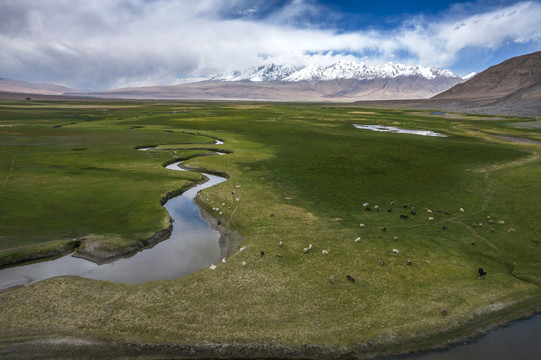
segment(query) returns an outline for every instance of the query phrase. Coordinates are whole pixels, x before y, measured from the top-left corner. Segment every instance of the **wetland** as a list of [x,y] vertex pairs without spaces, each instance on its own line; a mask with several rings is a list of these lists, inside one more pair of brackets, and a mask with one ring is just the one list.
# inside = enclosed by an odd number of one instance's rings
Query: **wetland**
[[[149,238],[169,226],[169,214],[161,204],[204,180],[200,172],[167,170],[164,166],[186,160],[189,166],[210,174],[227,174],[229,180],[201,190],[196,202],[212,227],[242,235],[242,241],[229,250],[226,263],[218,262],[215,271],[206,266],[187,276],[137,283],[118,283],[74,276],[57,276],[0,293],[1,353],[9,357],[22,349],[31,357],[39,350],[87,351],[90,342],[94,351],[139,349],[131,354],[215,357],[251,356],[324,358],[337,357],[369,358],[445,347],[509,321],[534,314],[541,309],[541,275],[539,239],[540,164],[538,144],[493,140],[493,135],[539,140],[539,130],[512,126],[523,118],[454,117],[399,109],[370,109],[349,105],[197,102],[135,102],[64,104],[60,102],[5,102],[0,103],[0,180],[0,258],[4,264],[65,247],[73,239],[80,239],[83,252],[90,245],[112,254],[139,247]],[[391,132],[361,131],[353,125],[374,125],[404,129],[420,129],[445,136],[409,136]],[[227,156],[209,156],[216,147]],[[479,280],[478,269],[483,268],[488,274]],[[139,151],[143,148],[154,148],[160,151]]]

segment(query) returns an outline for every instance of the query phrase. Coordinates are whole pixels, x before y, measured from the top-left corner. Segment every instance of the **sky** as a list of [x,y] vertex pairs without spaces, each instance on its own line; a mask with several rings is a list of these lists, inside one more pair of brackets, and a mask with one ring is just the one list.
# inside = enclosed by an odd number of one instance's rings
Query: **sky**
[[541,1],[487,0],[468,1],[408,0],[336,1],[316,0],[17,0],[0,0],[0,77],[32,82],[48,82],[85,90],[104,90],[131,86],[168,85],[197,80],[224,72],[272,63],[288,65],[327,65],[343,59],[372,64],[398,63],[450,69],[460,76],[482,71],[509,58],[541,50]]

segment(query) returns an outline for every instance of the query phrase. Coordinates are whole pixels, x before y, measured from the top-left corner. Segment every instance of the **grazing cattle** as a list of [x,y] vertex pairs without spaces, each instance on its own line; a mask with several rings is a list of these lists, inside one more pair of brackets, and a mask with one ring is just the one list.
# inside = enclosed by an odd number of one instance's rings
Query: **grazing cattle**
[[335,284],[335,279],[333,275],[331,275],[330,278],[330,282],[333,284]]
[[484,268],[479,268],[478,273],[479,278],[483,277],[484,276],[488,274],[482,269]]
[[445,211],[446,216],[447,215],[451,215],[450,214],[448,211]]
[[390,213],[392,212],[392,209],[388,209],[387,212]]
[[512,228],[508,230],[508,233],[515,233],[516,231],[516,229]]
[[427,208],[426,211],[427,213],[431,214],[432,212],[433,211]]
[[501,220],[497,222],[499,223],[498,224],[502,225],[505,224],[505,221]]
[[282,255],[280,254],[275,255],[279,258],[282,258]]
[[365,207],[366,212],[367,211],[371,211],[371,208],[369,207]]
[[355,282],[355,279],[349,275],[346,276],[346,277],[348,281],[353,282]]
[[442,226],[442,230],[447,230],[447,227],[446,226]]
[[401,214],[400,217],[402,219],[407,219],[410,218],[406,215]]
[[413,207],[410,212],[412,215],[416,215],[416,211]]
[[407,263],[405,263],[409,266],[413,265],[412,264],[412,261],[411,260],[407,260]]
[[265,254],[265,252],[263,251],[262,252],[261,250],[260,255],[262,258]]
[[408,208],[408,205],[404,205],[403,208],[406,209]]
[[365,203],[364,202],[363,207],[365,207],[365,208],[369,206],[369,203]]
[[309,250],[307,249],[309,248],[304,248],[303,251],[306,255],[307,254]]
[[476,228],[474,227],[477,227],[477,225],[478,224],[474,223],[473,222],[472,227]]
[[360,225],[361,228],[364,228],[365,226],[364,222],[363,224],[362,222]]
[[380,260],[380,264],[383,265],[385,264],[384,260]]
[[384,232],[386,231],[386,227],[384,226],[380,229]]
[[483,227],[483,224],[481,223],[478,224],[479,227]]
[[378,205],[375,205],[374,208],[378,211],[380,211],[380,209]]
[[395,205],[395,202],[393,201],[391,201],[390,205]]
[[442,309],[441,311],[441,315],[444,316],[446,316],[448,314],[448,310],[446,309]]
[[491,219],[486,222],[489,224],[494,224],[495,222],[495,221]]
[[272,212],[270,215],[271,218],[274,218],[275,216],[274,212],[273,214]]
[[397,249],[393,249],[392,252],[396,254],[399,254],[399,250]]
[[398,236],[394,236],[393,239],[393,240],[397,241],[398,240]]
[[538,238],[534,238],[531,240],[535,243],[538,243],[539,242]]
[[490,231],[493,232],[496,230],[492,227]]
[[439,210],[438,208],[438,212],[441,212],[439,213],[443,212],[443,209],[440,208]]
[[475,243],[473,240],[471,243],[472,246],[476,244]]

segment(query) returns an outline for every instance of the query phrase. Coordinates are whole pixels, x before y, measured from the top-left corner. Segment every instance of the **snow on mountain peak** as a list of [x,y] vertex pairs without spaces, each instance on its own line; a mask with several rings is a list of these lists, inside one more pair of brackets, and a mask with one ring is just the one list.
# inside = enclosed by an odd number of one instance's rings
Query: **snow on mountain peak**
[[330,65],[322,66],[313,64],[305,66],[293,66],[270,64],[250,68],[243,71],[234,71],[214,76],[209,80],[222,81],[310,81],[344,79],[352,79],[367,80],[381,78],[393,78],[401,76],[420,76],[430,80],[439,77],[459,78],[450,70],[431,67],[427,68],[420,65],[409,66],[401,64],[389,63],[381,65],[369,65],[346,60],[342,60]]

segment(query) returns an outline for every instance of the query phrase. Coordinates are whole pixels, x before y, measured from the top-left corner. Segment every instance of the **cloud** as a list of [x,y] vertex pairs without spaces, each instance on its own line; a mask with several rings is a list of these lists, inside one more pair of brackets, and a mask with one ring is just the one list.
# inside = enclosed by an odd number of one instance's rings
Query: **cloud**
[[343,59],[361,60],[374,63],[390,61],[421,64],[427,66],[451,67],[459,61],[459,54],[470,48],[496,50],[511,42],[516,44],[541,43],[541,29],[538,25],[541,18],[541,4],[537,2],[522,2],[484,11],[477,8],[475,14],[457,10],[442,14],[437,18],[414,17],[393,28],[373,29],[361,28],[343,33],[339,28],[341,14],[335,13],[316,1],[306,0],[269,0],[265,1],[231,0],[39,0],[0,1],[0,76],[31,81],[48,81],[86,89],[103,89],[135,85],[172,84],[184,78],[201,77],[219,72],[272,62],[289,64],[328,63]]

